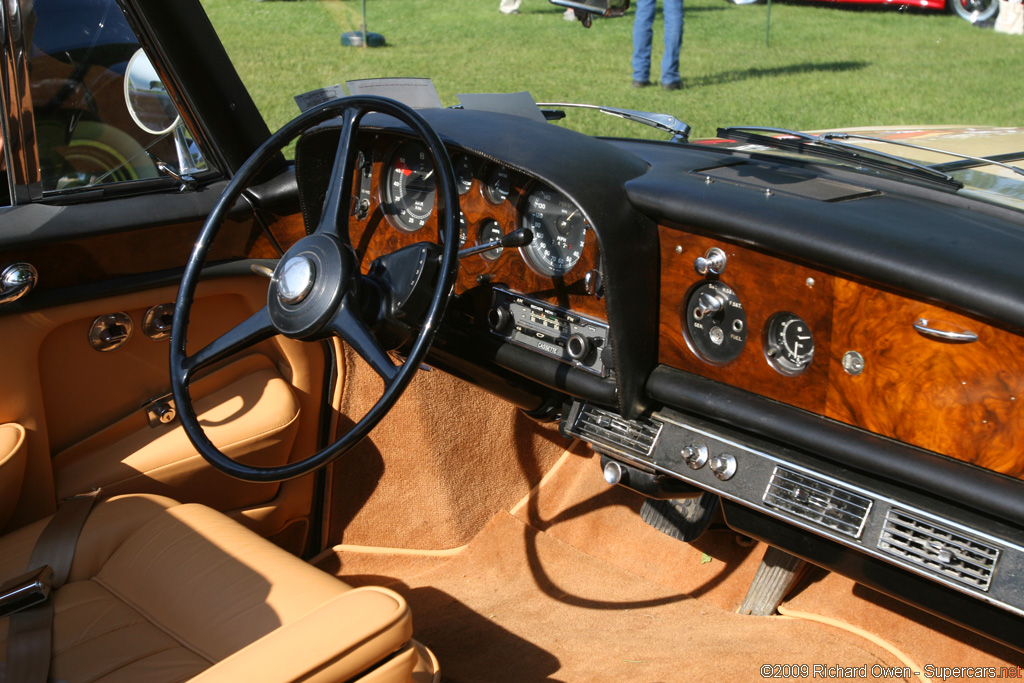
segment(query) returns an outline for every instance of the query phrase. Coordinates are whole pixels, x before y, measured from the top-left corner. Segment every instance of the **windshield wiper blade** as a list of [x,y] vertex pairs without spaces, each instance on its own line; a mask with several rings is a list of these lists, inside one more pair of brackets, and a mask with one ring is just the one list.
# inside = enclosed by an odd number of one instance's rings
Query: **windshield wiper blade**
[[[832,140],[841,139],[856,139],[894,145],[924,151],[936,153],[977,162],[988,165],[994,165],[1024,176],[1024,169],[1010,164],[1004,163],[993,157],[980,157],[926,146],[899,140],[894,140],[852,133],[841,132],[837,133],[823,133],[822,137]],[[934,170],[944,171],[949,164],[935,164],[928,167]]]
[[565,107],[591,109],[597,110],[603,113],[639,123],[659,129],[672,135],[671,142],[687,142],[692,128],[684,122],[671,115],[590,104],[564,103],[538,103],[537,107]]
[[763,127],[731,127],[718,129],[717,134],[720,138],[731,139],[781,150],[831,159],[849,164],[853,163],[863,167],[936,183],[956,189],[961,189],[964,185],[948,174],[929,166],[896,156],[832,140],[825,137],[781,128]]

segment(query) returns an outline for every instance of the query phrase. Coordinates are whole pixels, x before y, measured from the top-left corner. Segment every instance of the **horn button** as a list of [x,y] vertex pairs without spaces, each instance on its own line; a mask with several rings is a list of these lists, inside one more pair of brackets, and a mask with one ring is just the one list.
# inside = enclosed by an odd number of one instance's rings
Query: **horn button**
[[268,295],[268,310],[272,324],[281,334],[296,338],[309,337],[319,332],[333,315],[352,287],[355,264],[351,251],[330,235],[318,233],[302,239],[282,257],[272,277]]

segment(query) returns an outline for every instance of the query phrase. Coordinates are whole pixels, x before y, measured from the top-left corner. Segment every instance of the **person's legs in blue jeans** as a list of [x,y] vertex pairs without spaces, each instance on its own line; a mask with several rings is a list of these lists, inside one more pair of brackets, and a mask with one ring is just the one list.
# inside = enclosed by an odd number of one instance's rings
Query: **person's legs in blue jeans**
[[648,83],[650,76],[653,23],[656,6],[656,0],[636,0],[636,7],[633,26],[633,52],[632,61],[633,79],[635,83]]
[[664,51],[661,69],[661,85],[678,84],[681,80],[679,69],[680,55],[683,31],[683,0],[664,0],[663,6],[664,28]]

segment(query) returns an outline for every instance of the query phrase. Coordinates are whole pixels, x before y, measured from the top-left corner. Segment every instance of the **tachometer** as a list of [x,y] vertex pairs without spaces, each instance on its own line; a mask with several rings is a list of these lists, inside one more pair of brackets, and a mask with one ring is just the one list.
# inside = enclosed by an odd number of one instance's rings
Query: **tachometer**
[[547,187],[537,187],[529,194],[524,205],[521,225],[533,233],[533,240],[521,250],[529,265],[538,272],[546,276],[559,277],[568,273],[576,264],[582,255],[587,233],[587,222],[579,208],[563,194]]
[[385,172],[383,192],[383,202],[386,213],[397,229],[407,232],[415,232],[423,227],[432,214],[435,201],[436,187],[432,162],[427,150],[418,142],[409,141],[400,145],[391,157]]

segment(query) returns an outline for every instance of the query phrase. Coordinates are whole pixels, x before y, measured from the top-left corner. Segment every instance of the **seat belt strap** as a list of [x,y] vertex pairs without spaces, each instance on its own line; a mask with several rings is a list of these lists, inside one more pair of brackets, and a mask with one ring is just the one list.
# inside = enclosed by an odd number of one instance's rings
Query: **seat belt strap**
[[[39,604],[11,615],[8,632],[5,676],[7,683],[47,683],[52,653],[52,639],[54,612],[54,600],[52,597]],[[68,577],[80,532],[98,496],[98,490],[69,498],[62,504],[41,533],[31,554],[29,570],[49,565],[54,574],[52,591],[65,583]]]

